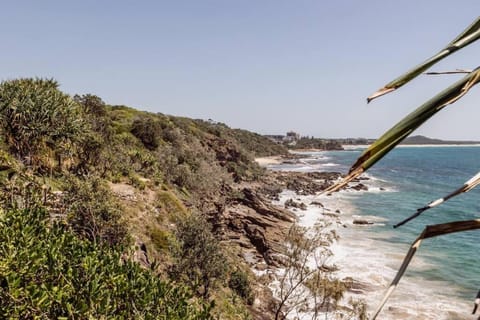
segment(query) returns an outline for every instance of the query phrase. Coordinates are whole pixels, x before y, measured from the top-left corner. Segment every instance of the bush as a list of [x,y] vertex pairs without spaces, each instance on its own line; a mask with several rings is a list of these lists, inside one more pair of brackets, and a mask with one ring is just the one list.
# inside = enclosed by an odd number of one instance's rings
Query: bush
[[226,271],[226,260],[221,251],[219,243],[211,232],[211,226],[206,222],[204,218],[196,214],[192,214],[177,224],[177,229],[175,234],[179,245],[173,251],[173,255],[175,262],[171,269],[171,275],[175,278],[184,281],[194,288],[206,299],[209,295],[210,289],[215,286],[216,281],[224,278]]
[[147,149],[151,150],[155,150],[159,145],[159,138],[162,132],[162,129],[160,123],[151,117],[146,116],[142,116],[134,120],[131,129],[131,133],[140,140]]
[[47,212],[42,211],[0,211],[0,318],[5,319],[164,319],[211,319],[210,311],[212,306],[200,301],[192,300],[192,294],[187,287],[164,282],[150,272],[141,268],[138,264],[126,259],[122,251],[79,239],[64,226],[57,224],[49,225]]
[[228,281],[228,286],[236,293],[246,301],[249,305],[253,304],[253,300],[254,298],[252,290],[249,282],[248,275],[244,272],[240,270],[235,270],[230,276],[229,283]]
[[76,95],[73,97],[74,101],[75,101],[82,106],[85,113],[93,115],[99,117],[104,117],[106,114],[106,107],[104,101],[99,97],[95,95],[90,94],[87,94],[83,95]]
[[120,207],[116,202],[109,188],[102,179],[94,176],[91,177],[81,178],[71,176],[67,178],[66,185],[64,192],[63,203],[68,215],[68,221],[71,225],[73,229],[78,235],[91,241],[101,241],[110,244],[118,244],[125,243],[127,238],[127,231],[121,220],[121,212]]
[[154,246],[156,250],[160,251],[164,251],[168,249],[170,245],[171,241],[171,237],[169,233],[166,231],[162,230],[157,227],[154,227],[153,230],[149,230],[149,235]]

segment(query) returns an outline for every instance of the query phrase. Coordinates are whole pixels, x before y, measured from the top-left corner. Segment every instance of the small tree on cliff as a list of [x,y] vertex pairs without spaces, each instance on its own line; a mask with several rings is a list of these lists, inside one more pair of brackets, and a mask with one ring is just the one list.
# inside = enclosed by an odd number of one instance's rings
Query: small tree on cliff
[[216,281],[224,278],[227,268],[226,260],[222,252],[218,241],[211,232],[211,226],[204,218],[197,214],[191,214],[177,224],[176,236],[178,243],[173,249],[173,253],[175,262],[171,270],[171,275],[175,278],[184,281],[197,290],[198,293],[204,298],[208,298],[210,293],[210,289],[215,286]]
[[[286,246],[283,258],[283,267],[278,277],[278,286],[276,293],[279,299],[275,314],[275,319],[278,320],[283,318],[296,309],[301,309],[305,308],[314,310],[316,318],[318,308],[317,299],[321,296],[323,302],[335,302],[343,296],[344,287],[338,287],[338,290],[324,290],[326,287],[326,277],[322,270],[331,254],[331,251],[327,247],[337,238],[336,233],[332,230],[328,230],[328,225],[322,224],[317,224],[312,232],[308,232],[308,229],[295,225],[290,228],[286,240]],[[314,301],[315,306],[309,306],[309,300],[312,297]]]

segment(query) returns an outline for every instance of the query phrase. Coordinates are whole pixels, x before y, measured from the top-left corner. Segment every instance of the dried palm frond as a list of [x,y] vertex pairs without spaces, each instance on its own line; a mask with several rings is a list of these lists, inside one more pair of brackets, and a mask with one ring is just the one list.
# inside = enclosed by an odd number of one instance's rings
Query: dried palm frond
[[459,221],[441,224],[426,226],[422,233],[420,235],[412,244],[405,258],[404,259],[400,268],[379,305],[374,313],[372,320],[375,320],[393,291],[395,289],[406,270],[414,255],[420,246],[423,239],[444,235],[452,233],[480,229],[480,219],[474,219],[476,220]]
[[385,133],[364,151],[351,168],[348,175],[341,181],[324,190],[324,193],[330,193],[338,190],[360,175],[377,162],[404,139],[425,122],[446,106],[455,102],[468,92],[471,88],[480,81],[480,68],[477,68],[463,78],[433,97],[404,118]]
[[411,216],[395,225],[394,224],[394,229],[400,226],[421,215],[425,211],[429,209],[439,205],[460,194],[467,192],[471,190],[480,184],[480,172],[467,181],[459,188],[447,195],[431,202],[427,205],[421,208],[417,209],[417,212]]
[[367,98],[367,102],[369,102],[376,98],[393,91],[404,85],[422,73],[436,63],[456,51],[472,43],[480,38],[480,16],[475,21],[450,43],[436,54],[407,72],[392,81]]

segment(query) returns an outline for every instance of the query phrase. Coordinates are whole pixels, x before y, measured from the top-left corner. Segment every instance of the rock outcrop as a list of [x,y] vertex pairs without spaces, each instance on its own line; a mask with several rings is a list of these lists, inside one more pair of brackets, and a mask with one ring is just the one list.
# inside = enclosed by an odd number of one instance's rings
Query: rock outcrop
[[266,263],[270,265],[278,265],[276,256],[281,252],[284,237],[290,226],[295,220],[294,214],[280,207],[271,204],[269,200],[257,191],[250,188],[245,188],[240,191],[240,195],[238,199],[225,207],[222,216],[222,224],[221,228],[222,238],[227,241],[236,242],[242,249],[244,256],[252,265]]

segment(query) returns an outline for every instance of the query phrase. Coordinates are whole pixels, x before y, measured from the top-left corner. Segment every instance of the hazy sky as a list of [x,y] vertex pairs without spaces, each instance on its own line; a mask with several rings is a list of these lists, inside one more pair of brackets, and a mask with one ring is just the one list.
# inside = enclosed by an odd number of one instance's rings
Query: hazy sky
[[[264,1],[260,0],[115,1],[3,1],[0,16],[0,80],[21,77],[55,77],[67,93],[93,93],[103,98],[107,103],[128,105],[138,109],[219,121],[232,126],[270,134],[294,130],[302,134],[323,137],[377,137],[402,117],[449,84],[457,80],[459,76],[423,76],[394,93],[367,105],[364,98],[384,84],[440,49],[476,18],[480,12],[480,1],[412,0],[397,1],[321,0]],[[416,132],[438,138],[480,140],[480,85],[459,102],[450,106]],[[480,61],[480,42],[452,56],[433,69],[475,68]]]

